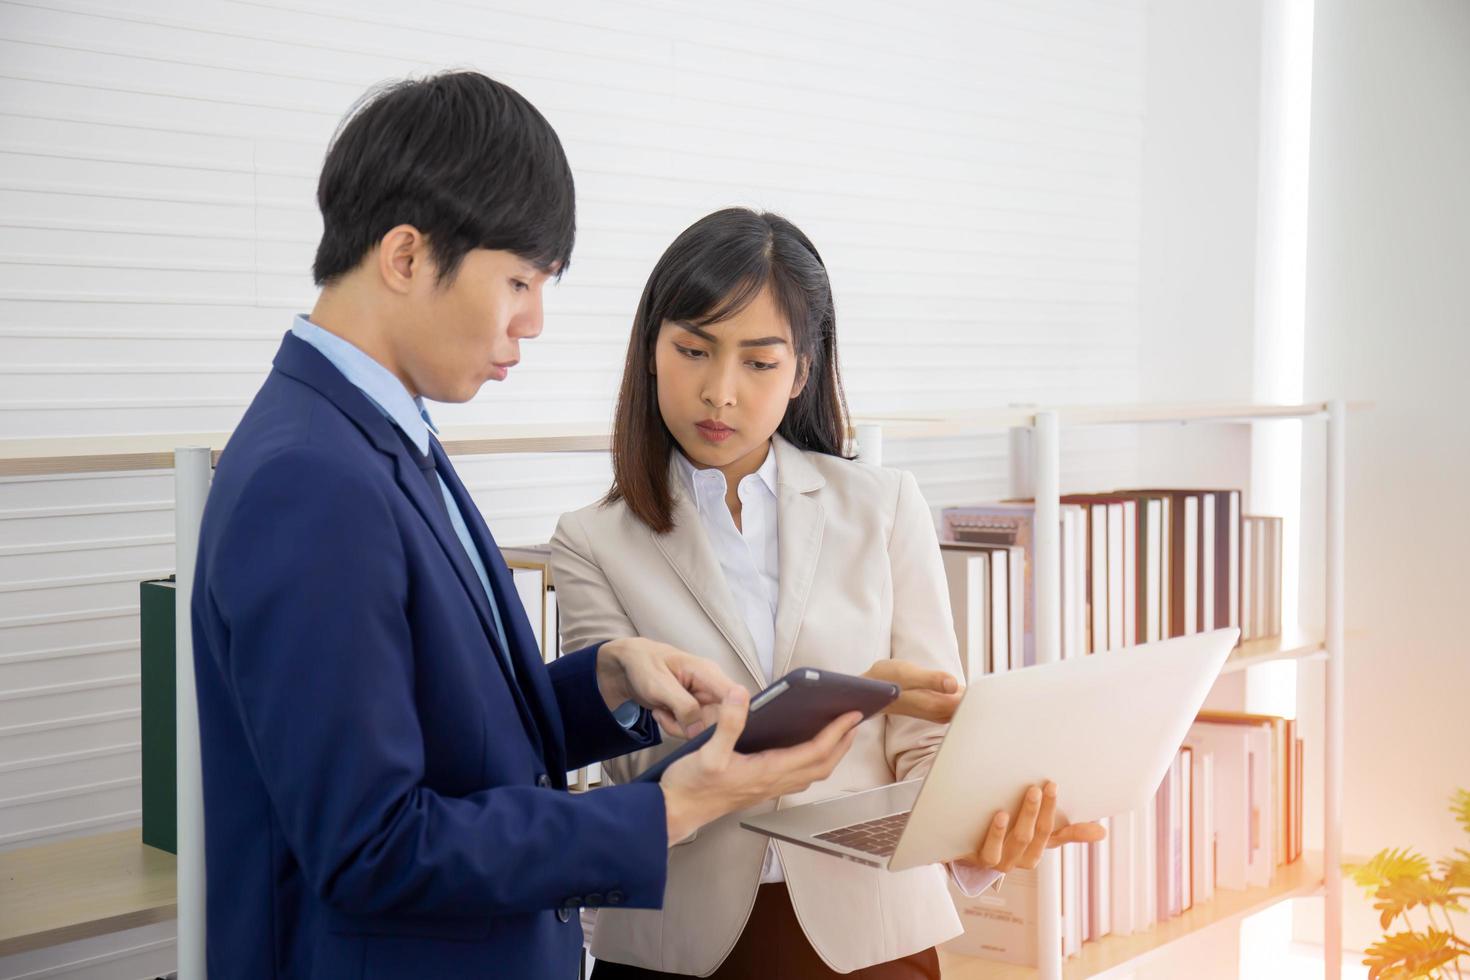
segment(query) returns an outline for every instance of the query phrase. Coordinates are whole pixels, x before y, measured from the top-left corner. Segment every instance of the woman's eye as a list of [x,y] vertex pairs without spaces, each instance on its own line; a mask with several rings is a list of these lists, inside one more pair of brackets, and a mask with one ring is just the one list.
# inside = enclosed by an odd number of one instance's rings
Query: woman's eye
[[515,279],[511,279],[513,289],[517,292],[522,292],[529,289],[529,284],[523,280]]
[[682,355],[691,359],[697,359],[705,356],[706,352],[699,349],[689,348],[675,343],[676,350]]
[[746,362],[748,366],[758,371],[767,371],[774,370],[778,365],[773,362],[766,362],[753,360]]

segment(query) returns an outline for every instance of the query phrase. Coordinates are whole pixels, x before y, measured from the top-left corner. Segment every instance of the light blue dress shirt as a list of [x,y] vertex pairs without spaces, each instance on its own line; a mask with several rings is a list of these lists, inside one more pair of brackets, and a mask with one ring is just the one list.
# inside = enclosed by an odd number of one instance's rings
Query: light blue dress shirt
[[[395,375],[355,345],[313,323],[304,315],[296,315],[291,333],[318,351],[381,412],[407,436],[421,454],[429,455],[430,435],[438,432],[420,397],[413,397]],[[491,611],[501,654],[514,676],[505,629],[481,554],[474,544],[463,516],[443,478],[435,472],[454,530],[482,585]],[[622,704],[613,714],[622,727],[629,728],[639,721],[642,709],[632,701]]]

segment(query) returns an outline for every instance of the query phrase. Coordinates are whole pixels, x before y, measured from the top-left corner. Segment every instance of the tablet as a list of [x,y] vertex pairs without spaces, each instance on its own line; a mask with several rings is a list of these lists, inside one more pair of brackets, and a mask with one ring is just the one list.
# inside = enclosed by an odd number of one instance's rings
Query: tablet
[[[847,712],[860,711],[865,719],[882,710],[899,696],[900,688],[897,684],[831,671],[799,667],[774,682],[751,699],[745,728],[735,746],[738,752],[751,753],[796,745],[814,738],[829,723]],[[635,777],[635,781],[658,781],[669,765],[705,744],[713,734],[715,726],[711,726]]]

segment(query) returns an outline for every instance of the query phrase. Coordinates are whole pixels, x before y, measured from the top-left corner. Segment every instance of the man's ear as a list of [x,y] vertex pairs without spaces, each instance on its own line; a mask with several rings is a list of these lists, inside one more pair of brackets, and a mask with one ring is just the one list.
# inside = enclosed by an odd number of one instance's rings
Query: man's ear
[[790,397],[793,400],[799,396],[805,388],[810,376],[811,356],[804,354],[799,357],[796,376],[794,380]]
[[428,261],[426,237],[413,225],[403,224],[390,229],[379,242],[376,251],[379,276],[390,291],[402,294],[409,292],[415,280],[432,275],[432,263]]

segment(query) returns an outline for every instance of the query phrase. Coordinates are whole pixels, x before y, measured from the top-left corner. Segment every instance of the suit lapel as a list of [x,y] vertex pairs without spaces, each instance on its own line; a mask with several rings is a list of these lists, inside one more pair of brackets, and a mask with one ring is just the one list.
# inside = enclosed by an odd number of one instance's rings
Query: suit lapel
[[[395,480],[428,525],[472,602],[494,661],[504,674],[506,659],[502,656],[486,594],[465,550],[449,522],[442,501],[430,496],[431,488],[389,421],[323,354],[291,333],[286,334],[274,362],[275,369],[315,389],[351,419],[367,439],[379,450],[393,459]],[[505,677],[529,737],[540,747],[539,731],[515,677]],[[475,528],[470,515],[479,516],[460,486],[460,509],[473,536]],[[504,589],[498,602],[501,609],[519,608],[506,605],[503,595],[515,596],[513,589]],[[451,467],[445,467],[452,494],[458,482]],[[482,559],[499,552],[480,543]],[[511,617],[506,613],[504,621],[509,638]],[[442,454],[436,464],[445,465]],[[487,576],[493,564],[487,560]]]
[[[534,636],[508,569],[484,520],[437,440],[431,438],[430,444],[437,468],[448,486],[484,563],[510,648],[509,654],[520,682],[516,684],[512,678],[512,690],[529,732],[537,740],[544,759],[546,745],[555,746],[558,759],[545,759],[552,770],[565,769],[561,740],[556,733],[560,731],[561,721],[547,716],[556,711],[555,701]],[[532,711],[526,699],[525,686],[534,689],[540,711]],[[484,591],[471,567],[476,592],[483,596]],[[455,535],[456,548],[463,552]]]
[[798,449],[778,436],[773,438],[773,450],[777,455],[777,497],[778,501],[779,585],[773,657],[774,676],[779,677],[788,672],[818,564],[825,524],[823,507],[812,494],[826,484],[825,480]]
[[654,535],[654,542],[706,615],[721,633],[760,687],[766,683],[749,631],[739,615],[727,581],[704,531],[696,506],[687,493],[683,475],[677,471],[677,460],[670,460],[670,476],[674,528],[666,534]]

